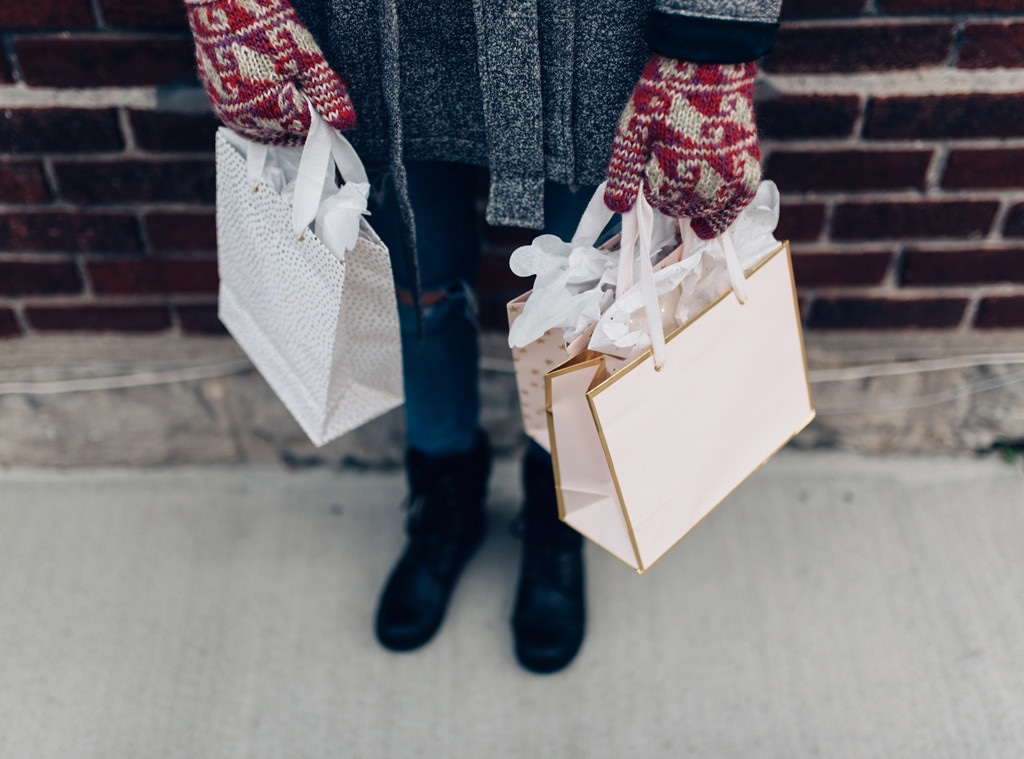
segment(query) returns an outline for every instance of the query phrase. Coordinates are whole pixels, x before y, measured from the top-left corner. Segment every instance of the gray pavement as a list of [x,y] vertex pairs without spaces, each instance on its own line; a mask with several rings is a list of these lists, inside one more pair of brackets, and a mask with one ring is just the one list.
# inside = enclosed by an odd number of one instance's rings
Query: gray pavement
[[595,547],[588,546],[590,631],[581,654],[570,669],[548,678],[524,673],[514,664],[508,620],[514,589],[518,545],[505,529],[520,500],[516,466],[509,457],[499,462],[491,493],[491,534],[470,565],[439,637],[419,652],[395,656],[376,647],[370,625],[378,590],[401,544],[401,473],[247,466],[142,470],[0,470],[0,757],[7,759],[245,757],[1011,757],[1024,756],[1024,470],[994,457],[867,458],[850,454],[787,451],[775,458],[642,578]]

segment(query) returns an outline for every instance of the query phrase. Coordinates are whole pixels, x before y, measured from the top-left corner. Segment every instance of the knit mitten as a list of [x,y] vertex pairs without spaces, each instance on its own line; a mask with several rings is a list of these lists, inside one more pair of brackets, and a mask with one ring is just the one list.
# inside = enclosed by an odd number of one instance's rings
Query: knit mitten
[[696,64],[654,55],[647,65],[621,117],[614,142],[604,202],[614,211],[622,213],[631,209],[641,183],[652,206],[672,217],[690,216],[692,229],[703,239],[711,239],[726,230],[756,193],[761,176],[759,143],[753,113],[755,64]]
[[194,41],[199,74],[216,114],[227,127],[253,141],[270,145],[301,145],[309,128],[310,119],[306,97],[326,122],[340,130],[353,129],[356,119],[346,82],[329,68],[318,46],[287,0],[185,0]]

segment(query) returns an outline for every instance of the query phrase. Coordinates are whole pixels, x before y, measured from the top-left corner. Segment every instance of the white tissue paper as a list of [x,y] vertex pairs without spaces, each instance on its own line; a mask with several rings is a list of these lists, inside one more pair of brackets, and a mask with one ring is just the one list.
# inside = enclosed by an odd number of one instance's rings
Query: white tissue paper
[[[523,347],[541,337],[549,329],[562,328],[567,344],[591,326],[595,326],[588,348],[623,359],[635,358],[650,347],[646,315],[638,283],[616,299],[616,286],[619,250],[608,251],[585,246],[575,246],[551,235],[543,235],[512,253],[509,266],[519,276],[536,276],[533,291],[509,332],[509,347]],[[683,324],[732,288],[720,238],[706,242],[693,235],[684,259],[665,265],[667,255],[677,250],[682,241],[677,221],[655,211],[652,246],[652,262],[656,264],[655,285],[666,334]],[[764,181],[753,199],[726,233],[730,235],[745,273],[750,271],[780,246],[773,234],[779,218],[779,194],[774,182]],[[634,261],[634,282],[640,282],[639,261]]]
[[[664,332],[668,334],[694,317],[732,288],[721,237],[710,240],[701,240],[693,236],[694,243],[684,259],[655,272],[655,281]],[[598,320],[588,348],[623,359],[635,358],[651,347],[647,321],[640,285],[636,284],[612,303]],[[743,269],[746,275],[780,246],[773,235],[779,219],[779,192],[772,181],[763,181],[752,201],[740,214],[725,234],[730,236]]]
[[522,347],[538,339],[551,327],[560,327],[564,330],[566,343],[570,342],[596,321],[613,300],[617,253],[565,242],[553,235],[543,235],[536,238],[531,245],[518,248],[510,257],[510,267],[518,277],[536,276],[533,292],[525,304],[523,312],[510,327],[509,343],[511,347]]
[[324,197],[318,209],[314,224],[314,232],[332,253],[338,256],[355,247],[360,231],[360,220],[363,215],[369,215],[367,204],[370,188],[368,183],[347,182],[339,188],[333,188],[334,192]]
[[[325,173],[323,188],[315,219],[311,226],[314,233],[335,256],[342,258],[346,252],[354,247],[359,236],[361,216],[369,214],[367,207],[370,186],[366,183],[347,182],[339,187],[334,182],[334,172]],[[261,177],[288,203],[293,204],[296,183],[303,147],[268,147]],[[243,156],[247,156],[249,142],[230,131],[227,136],[229,141]]]

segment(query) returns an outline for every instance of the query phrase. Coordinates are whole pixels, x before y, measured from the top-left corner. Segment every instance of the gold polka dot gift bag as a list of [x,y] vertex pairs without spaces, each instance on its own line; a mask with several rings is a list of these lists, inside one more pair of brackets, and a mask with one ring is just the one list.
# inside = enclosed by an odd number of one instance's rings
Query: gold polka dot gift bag
[[[314,444],[322,445],[403,403],[401,352],[396,299],[388,250],[364,218],[369,187],[365,170],[351,145],[312,111],[312,125],[302,148],[270,148],[248,141],[222,127],[216,135],[218,264],[220,277],[219,318]],[[335,185],[335,166],[345,182]]]

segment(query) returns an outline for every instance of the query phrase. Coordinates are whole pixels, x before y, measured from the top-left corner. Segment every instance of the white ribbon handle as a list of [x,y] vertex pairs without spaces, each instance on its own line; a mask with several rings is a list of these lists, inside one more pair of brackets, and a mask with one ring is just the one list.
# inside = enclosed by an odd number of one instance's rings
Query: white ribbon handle
[[[369,182],[364,166],[350,143],[335,129],[329,126],[319,115],[310,102],[310,126],[300,160],[295,186],[292,212],[293,230],[300,239],[315,218],[323,195],[325,179],[332,170],[331,162],[332,158],[346,184],[364,185],[360,189],[364,197],[368,196]],[[329,177],[333,182],[333,173]]]
[[330,135],[317,115],[311,111],[311,123],[301,156],[294,189],[292,212],[293,231],[300,239],[314,219],[323,193],[326,173],[330,169],[331,157],[331,142]]
[[254,193],[262,177],[268,154],[269,146],[245,140],[246,148],[247,176]]
[[[653,354],[655,370],[661,371],[666,358],[665,337],[660,308],[655,283],[651,252],[654,218],[653,211],[642,190],[638,195],[634,210],[628,216],[634,216],[639,245],[641,289]],[[620,256],[620,274],[622,269],[622,260],[628,260],[632,271],[632,248],[623,247],[621,252],[629,254]],[[626,223],[624,218],[624,239]]]
[[[721,245],[734,295],[742,305],[747,302],[746,282],[742,264],[735,248],[730,232],[726,230],[717,238]],[[692,229],[689,218],[681,217],[678,221],[681,236],[682,258],[686,257],[690,254],[696,236]]]
[[635,204],[634,208],[622,215],[622,227],[620,245],[620,252],[616,280],[616,299],[622,296],[634,286],[634,268],[633,261],[634,251],[640,236],[640,231],[637,218],[638,208]]
[[598,186],[581,218],[577,228],[571,240],[573,246],[581,246],[594,247],[596,241],[604,229],[611,220],[615,213],[605,205],[604,196],[607,180]]
[[733,291],[740,304],[745,304],[747,300],[744,271],[733,243],[731,235],[727,229],[719,238],[721,242]]

